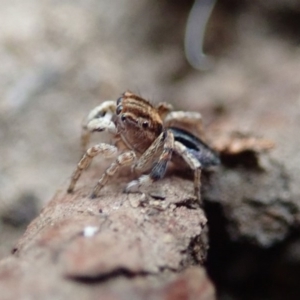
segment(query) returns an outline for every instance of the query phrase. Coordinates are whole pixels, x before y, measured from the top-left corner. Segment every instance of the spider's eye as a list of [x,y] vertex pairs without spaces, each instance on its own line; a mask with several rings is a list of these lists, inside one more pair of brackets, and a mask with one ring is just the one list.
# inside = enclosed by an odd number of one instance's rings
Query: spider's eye
[[126,120],[126,118],[125,114],[122,114],[121,117],[121,121],[125,122],[124,121]]
[[145,128],[148,128],[149,124],[149,122],[147,121],[143,121],[142,125],[144,129]]
[[124,106],[120,105],[118,107],[117,105],[116,113],[117,115],[120,114],[121,110],[122,112],[123,107]]
[[116,104],[119,105],[121,102],[123,98],[121,97],[120,96],[117,100]]

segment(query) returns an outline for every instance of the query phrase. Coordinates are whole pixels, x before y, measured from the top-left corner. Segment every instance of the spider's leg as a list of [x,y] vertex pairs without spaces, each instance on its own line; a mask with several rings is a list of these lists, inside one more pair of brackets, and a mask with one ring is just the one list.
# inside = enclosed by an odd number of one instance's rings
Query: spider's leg
[[164,120],[164,126],[167,127],[181,127],[186,130],[191,131],[191,133],[193,133],[198,137],[202,135],[203,133],[202,123],[202,119],[201,114],[197,112],[183,111],[173,111],[166,115],[166,116]]
[[68,186],[67,192],[70,193],[74,190],[76,183],[80,177],[82,173],[83,170],[87,168],[91,161],[94,157],[100,154],[107,158],[115,156],[117,154],[118,150],[115,146],[103,143],[96,145],[88,149],[81,159],[77,165],[77,167],[72,176],[69,187]]
[[162,119],[166,119],[164,118],[173,110],[173,106],[171,104],[164,102],[160,102],[162,103],[159,103],[156,107],[158,113]]
[[128,151],[121,154],[117,157],[116,161],[111,164],[106,170],[102,176],[97,183],[91,195],[91,199],[97,197],[98,193],[107,182],[109,178],[110,178],[121,168],[128,165],[132,164],[132,163],[136,158],[136,154],[132,151]]
[[114,134],[116,131],[114,123],[112,122],[112,118],[114,114],[116,109],[116,105],[115,101],[108,100],[104,102],[100,105],[91,110],[82,125],[81,145],[83,152],[85,152],[90,139],[91,133],[97,131],[107,131]]
[[151,166],[155,160],[155,159],[159,157],[161,150],[162,152],[163,147],[167,134],[166,132],[162,132],[155,140],[151,145],[141,156],[138,160],[132,167],[132,171],[135,172],[142,172],[147,170],[151,168]]
[[160,134],[160,135],[147,150],[142,156],[139,160],[135,167],[137,169],[141,170],[152,161],[153,158],[162,147],[162,151],[157,161],[153,166],[151,170],[150,174],[141,176],[136,180],[131,181],[127,186],[125,190],[127,192],[138,192],[142,186],[147,186],[163,177],[166,171],[167,165],[170,160],[172,156],[172,152],[174,147],[174,137],[172,131],[167,130]]
[[197,158],[190,152],[188,150],[186,146],[185,146],[181,143],[177,141],[175,141],[174,146],[174,150],[177,154],[181,156],[188,165],[194,172],[194,194],[196,198],[199,202],[200,204],[201,198],[200,192],[201,186],[201,164]]

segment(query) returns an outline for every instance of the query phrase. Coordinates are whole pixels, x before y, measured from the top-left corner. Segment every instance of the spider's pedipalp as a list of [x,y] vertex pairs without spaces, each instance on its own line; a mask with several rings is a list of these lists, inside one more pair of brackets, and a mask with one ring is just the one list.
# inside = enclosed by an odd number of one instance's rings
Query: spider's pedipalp
[[100,105],[91,110],[86,119],[86,123],[87,123],[93,119],[97,118],[101,118],[107,116],[108,114],[112,115],[114,114],[116,109],[116,105],[115,101],[110,100],[106,100],[108,101],[105,101]]
[[99,131],[97,132],[106,131],[111,134],[115,134],[117,133],[117,129],[114,123],[114,122],[107,118],[104,117],[99,119],[94,119],[89,122],[86,127],[89,132],[94,132]]
[[117,171],[121,168],[129,165],[133,163],[136,158],[134,151],[128,151],[119,155],[115,161],[108,167],[102,176],[97,183],[91,195],[91,198],[94,198],[98,196],[99,192],[102,188],[107,182],[109,178],[113,177]]
[[[153,143],[150,147],[141,157],[138,162],[133,168],[140,171],[144,169],[148,165],[159,155],[157,162],[155,162],[151,170],[150,174],[141,176],[136,180],[131,181],[127,186],[125,190],[127,192],[138,192],[142,186],[147,186],[160,179],[164,176],[167,168],[167,165],[171,158],[174,146],[174,137],[172,131],[166,130],[160,134],[160,135]],[[162,147],[162,151],[160,150]]]
[[201,164],[197,158],[188,150],[188,148],[181,143],[177,141],[175,141],[174,146],[174,151],[180,156],[181,156],[188,165],[194,172],[194,194],[200,204],[201,198],[200,192],[201,186]]
[[74,190],[76,183],[81,175],[83,170],[87,168],[94,157],[100,154],[104,156],[105,158],[109,158],[114,156],[117,154],[118,150],[115,146],[103,143],[96,145],[88,149],[81,159],[77,165],[77,167],[72,176],[70,184],[67,190],[68,193],[70,193]]
[[112,120],[116,109],[116,105],[115,101],[108,100],[103,102],[103,103],[92,110],[90,112],[86,118],[82,125],[81,146],[84,153],[87,148],[90,138],[91,133],[95,131],[107,131],[110,133],[114,134],[114,128],[115,126]]

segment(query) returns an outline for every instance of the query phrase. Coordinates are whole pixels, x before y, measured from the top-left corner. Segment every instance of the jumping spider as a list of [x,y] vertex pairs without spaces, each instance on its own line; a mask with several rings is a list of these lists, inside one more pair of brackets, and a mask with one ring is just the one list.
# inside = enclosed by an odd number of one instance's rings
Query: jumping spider
[[[106,131],[114,136],[114,145],[101,143],[91,147],[84,154],[72,176],[68,190],[70,194],[74,189],[75,185],[82,172],[90,163],[93,158],[100,154],[106,158],[117,156],[116,160],[108,167],[96,185],[92,193],[91,198],[97,197],[101,189],[114,174],[122,167],[132,165],[132,171],[142,174],[138,179],[130,182],[125,189],[126,192],[138,192],[142,186],[146,186],[164,177],[169,160],[181,157],[194,172],[194,197],[200,201],[201,169],[218,164],[219,159],[215,152],[198,138],[201,133],[201,115],[196,112],[171,111],[171,105],[162,102],[155,107],[146,100],[128,91],[116,101],[105,101],[90,112],[83,127],[82,143],[85,150],[92,132]],[[145,175],[147,171],[151,173]]]

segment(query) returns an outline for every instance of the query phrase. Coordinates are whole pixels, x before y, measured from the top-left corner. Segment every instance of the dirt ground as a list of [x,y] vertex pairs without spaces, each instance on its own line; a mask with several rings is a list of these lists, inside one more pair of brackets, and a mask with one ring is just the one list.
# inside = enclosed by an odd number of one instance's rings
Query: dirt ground
[[[205,42],[205,52],[213,56],[214,64],[210,70],[203,72],[193,69],[186,61],[183,49],[184,32],[187,17],[194,1],[150,1],[146,0],[116,1],[83,0],[73,1],[34,0],[22,1],[15,0],[9,1],[0,0],[0,18],[1,22],[0,41],[0,141],[0,258],[7,255],[27,224],[49,200],[60,186],[68,180],[80,155],[80,128],[82,120],[93,107],[107,99],[117,99],[122,92],[129,89],[154,102],[168,101],[178,109],[201,111],[206,127],[212,126],[217,118],[224,113],[232,118],[232,124],[238,124],[238,130],[255,132],[274,140],[278,146],[272,154],[275,158],[282,157],[292,178],[299,177],[300,156],[294,147],[285,147],[296,142],[300,113],[300,38],[300,6],[297,1],[245,1],[219,0],[208,25]],[[260,118],[266,114],[265,124],[256,124],[251,105],[253,98],[261,103]],[[281,127],[280,122],[287,122],[287,131],[276,136],[276,126]],[[231,115],[230,110],[232,106],[239,107],[240,115]],[[295,196],[300,194],[295,183],[291,188]],[[282,106],[282,111],[276,107],[279,102]],[[232,130],[230,123],[224,130]]]

